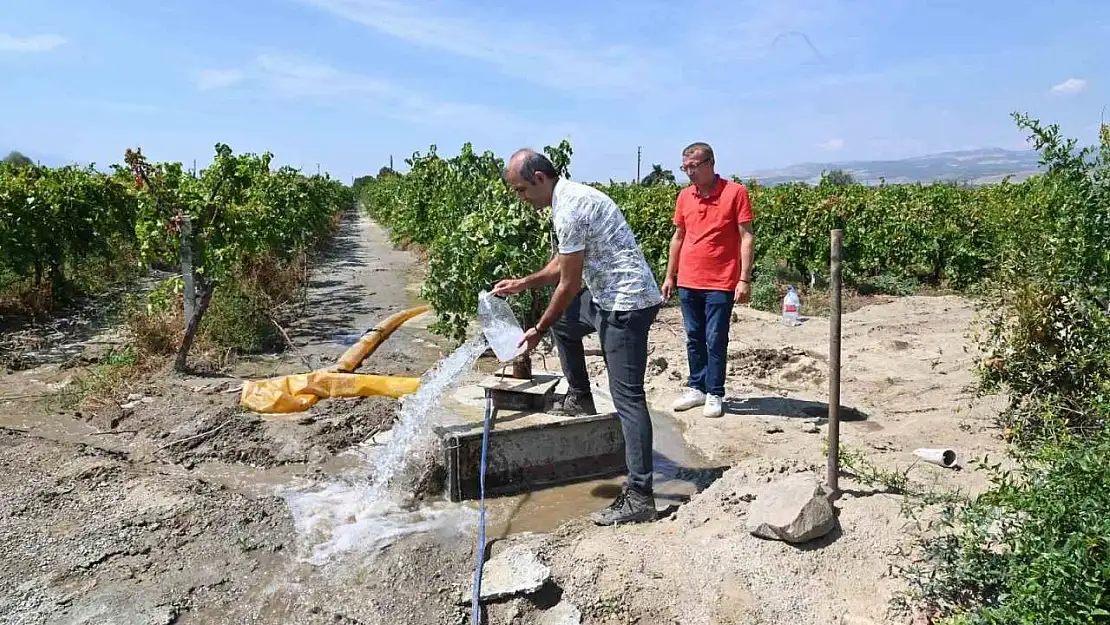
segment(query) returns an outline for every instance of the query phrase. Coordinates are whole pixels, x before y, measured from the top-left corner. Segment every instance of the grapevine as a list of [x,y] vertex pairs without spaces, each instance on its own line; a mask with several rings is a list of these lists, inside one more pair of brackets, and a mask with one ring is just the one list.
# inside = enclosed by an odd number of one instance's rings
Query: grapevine
[[[881,278],[889,281],[967,289],[997,274],[1002,249],[1020,249],[1021,241],[1012,234],[1030,198],[1039,193],[1037,179],[977,187],[940,182],[929,184],[837,184],[828,178],[815,185],[799,182],[771,186],[735,179],[747,185],[754,209],[758,268],[779,268],[806,281],[824,279],[829,263],[829,230],[843,228],[845,277],[853,285]],[[464,336],[476,307],[476,294],[500,278],[523,275],[539,268],[549,256],[547,215],[520,204],[501,178],[502,161],[487,151],[479,155],[468,142],[455,157],[443,157],[435,146],[406,160],[410,171],[400,174],[391,170],[376,177],[360,178],[360,198],[372,217],[390,228],[394,242],[419,244],[428,250],[428,276],[422,293],[440,316],[436,330],[455,339]],[[592,183],[620,205],[660,283],[663,277],[673,225],[674,202],[683,185],[665,182],[648,186],[611,181],[607,184]],[[570,166],[571,147],[566,142],[544,150],[564,170]],[[525,322],[533,304],[528,295],[511,300]]]
[[178,162],[149,162],[141,150],[126,150],[122,164],[113,165],[109,173],[87,168],[0,164],[0,290],[22,281],[58,289],[67,284],[67,273],[91,258],[110,260],[138,256],[142,266],[181,272],[176,279],[195,284],[195,322],[179,352],[178,367],[184,368],[184,358],[208,302],[219,283],[240,281],[246,272],[261,265],[288,263],[303,257],[333,230],[338,212],[354,204],[352,190],[326,175],[307,176],[289,167],[273,168],[271,154],[234,154],[229,146],[217,143],[212,164],[198,172],[189,172]]

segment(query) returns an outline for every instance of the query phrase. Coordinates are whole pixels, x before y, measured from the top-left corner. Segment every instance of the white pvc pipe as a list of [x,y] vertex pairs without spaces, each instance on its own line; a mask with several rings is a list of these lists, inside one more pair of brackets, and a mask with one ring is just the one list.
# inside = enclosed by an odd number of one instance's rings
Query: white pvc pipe
[[946,468],[951,468],[956,465],[957,455],[954,450],[947,448],[918,448],[913,453],[924,461]]

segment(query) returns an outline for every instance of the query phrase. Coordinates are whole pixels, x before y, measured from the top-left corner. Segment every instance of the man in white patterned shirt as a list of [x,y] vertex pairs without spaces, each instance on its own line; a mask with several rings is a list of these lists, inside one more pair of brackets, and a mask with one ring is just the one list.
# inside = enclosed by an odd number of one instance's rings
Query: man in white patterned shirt
[[499,296],[552,284],[558,285],[544,313],[534,327],[528,329],[522,342],[532,351],[546,331],[551,328],[570,390],[560,412],[571,415],[595,414],[583,349],[582,337],[597,331],[608,370],[610,391],[623,429],[628,475],[623,491],[609,507],[590,515],[600,525],[650,521],[657,519],[653,491],[652,427],[644,389],[649,330],[663,301],[660,289],[628,223],[613,200],[594,187],[561,178],[548,158],[529,149],[513,153],[504,176],[522,200],[541,210],[550,205],[556,249],[550,262],[541,270],[525,278],[500,281],[491,292]]

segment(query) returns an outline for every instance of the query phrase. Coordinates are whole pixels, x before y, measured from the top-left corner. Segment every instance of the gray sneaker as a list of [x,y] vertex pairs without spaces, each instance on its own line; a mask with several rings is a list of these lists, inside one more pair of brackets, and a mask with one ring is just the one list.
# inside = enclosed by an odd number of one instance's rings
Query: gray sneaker
[[567,394],[562,404],[555,407],[548,414],[573,417],[578,416],[584,416],[597,414],[593,399],[591,395],[580,396],[571,394]]
[[611,505],[590,515],[590,519],[597,525],[615,525],[629,523],[639,523],[656,521],[657,517],[654,496],[650,494],[644,494],[632,488],[626,486]]

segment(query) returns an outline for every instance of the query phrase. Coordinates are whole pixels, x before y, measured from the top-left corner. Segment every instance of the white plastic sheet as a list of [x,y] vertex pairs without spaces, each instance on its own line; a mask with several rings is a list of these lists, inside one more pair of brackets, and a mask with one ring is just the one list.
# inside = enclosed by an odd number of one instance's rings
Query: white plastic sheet
[[478,318],[484,335],[499,361],[508,362],[521,355],[526,347],[518,345],[524,336],[524,332],[507,302],[502,298],[494,296],[483,290],[479,293]]

